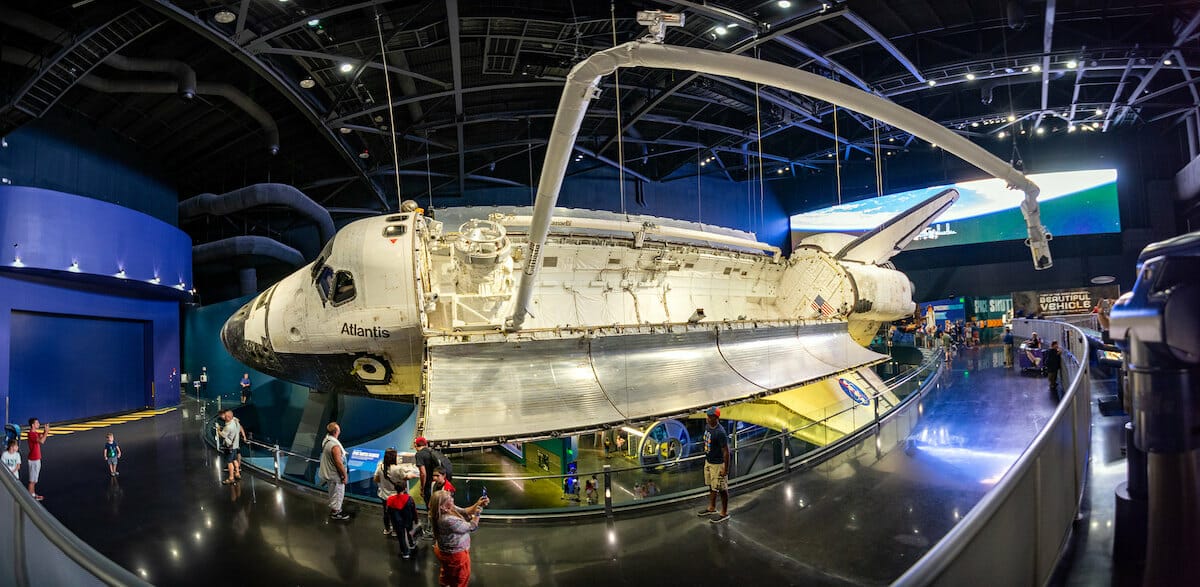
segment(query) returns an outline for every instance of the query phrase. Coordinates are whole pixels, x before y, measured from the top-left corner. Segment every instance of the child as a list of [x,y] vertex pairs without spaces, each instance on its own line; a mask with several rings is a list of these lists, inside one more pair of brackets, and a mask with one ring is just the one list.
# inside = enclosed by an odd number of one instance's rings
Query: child
[[103,454],[108,463],[110,471],[110,476],[114,477],[119,475],[117,468],[118,461],[121,456],[121,448],[116,442],[112,433],[106,434],[106,442]]
[[392,529],[398,537],[400,555],[404,559],[409,559],[416,548],[414,529],[417,514],[414,501],[408,493],[407,482],[395,484],[396,493],[386,499],[386,511],[391,521]]
[[0,457],[0,461],[5,469],[12,473],[14,477],[19,477],[19,471],[21,463],[21,457],[18,450],[19,444],[17,440],[13,439],[8,441],[5,452]]

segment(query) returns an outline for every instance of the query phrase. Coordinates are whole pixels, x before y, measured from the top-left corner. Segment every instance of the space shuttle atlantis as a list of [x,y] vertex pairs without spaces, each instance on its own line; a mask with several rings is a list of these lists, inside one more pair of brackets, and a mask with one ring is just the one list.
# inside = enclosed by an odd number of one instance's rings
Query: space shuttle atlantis
[[583,114],[601,79],[618,67],[649,66],[715,73],[779,87],[843,104],[932,141],[1036,196],[1037,188],[1017,171],[947,129],[883,99],[802,71],[735,55],[661,45],[664,21],[649,13],[650,36],[595,54],[574,68],[563,91],[532,217],[495,214],[447,228],[409,202],[398,212],[349,223],[328,242],[316,260],[257,295],[226,322],[221,335],[225,347],[241,361],[266,374],[318,389],[416,403],[419,433],[436,442],[460,446],[553,437],[693,413],[703,408],[752,400],[858,370],[887,358],[864,347],[882,324],[914,313],[911,282],[888,261],[958,199],[955,190],[943,191],[860,237],[831,232],[806,238],[786,257],[775,247],[742,236],[683,228],[664,222],[554,217],[556,199]]

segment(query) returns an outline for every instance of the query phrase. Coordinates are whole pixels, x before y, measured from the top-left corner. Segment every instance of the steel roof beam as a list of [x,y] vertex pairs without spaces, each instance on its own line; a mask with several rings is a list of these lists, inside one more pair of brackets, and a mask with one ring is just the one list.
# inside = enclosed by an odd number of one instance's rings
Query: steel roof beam
[[785,35],[777,38],[780,43],[808,57],[814,62],[836,73],[862,89],[866,91],[874,93],[874,89],[865,81],[834,60],[826,57],[820,54],[803,43],[790,38]]
[[[1050,54],[1052,50],[1052,42],[1056,11],[1056,0],[1047,0],[1043,39],[1043,55],[1041,61],[1041,75],[1042,79],[1041,90],[1041,109],[1045,112],[1048,107],[1048,95],[1050,64]],[[1039,115],[1033,126],[1035,130],[1039,128],[1045,113]]]
[[[258,52],[258,49],[267,47],[269,41],[282,35],[306,26],[309,21],[316,20],[321,20],[344,13],[367,7],[388,3],[392,0],[370,0],[343,6],[312,14],[307,15],[300,19],[248,41],[244,44],[253,52]],[[245,18],[244,12],[239,19],[238,35],[240,35]],[[243,0],[243,10],[248,1]]]
[[849,10],[844,10],[843,16],[874,40],[878,44],[894,57],[897,61],[916,77],[918,81],[924,83],[926,79],[913,63],[887,38],[857,14]]
[[230,54],[256,72],[287,98],[289,102],[311,122],[331,144],[349,166],[359,174],[359,178],[365,182],[386,209],[389,204],[384,195],[382,188],[366,175],[351,147],[328,127],[306,98],[298,94],[298,87],[285,78],[272,67],[239,45],[223,33],[168,0],[140,0],[141,2],[219,46],[226,48]]
[[[512,89],[529,89],[543,87],[563,88],[561,82],[553,81],[551,82],[527,82],[496,84],[485,86],[479,86],[461,89],[456,93],[463,94],[482,92],[494,92]],[[452,88],[443,91],[415,96],[393,101],[391,106],[398,107],[414,102],[454,96],[456,92]],[[330,124],[338,127],[347,121],[362,116],[369,115],[386,109],[390,106],[386,103],[331,119]]]
[[709,4],[705,2],[695,2],[688,0],[659,0],[665,3],[684,7],[706,16],[723,26],[731,22],[748,27],[756,31],[763,29],[763,23],[759,22],[748,16],[733,10]]
[[[1200,27],[1200,10],[1198,10],[1191,19],[1176,36],[1171,49],[1167,54],[1177,50],[1185,43],[1187,38]],[[1149,72],[1136,87],[1127,100],[1127,105],[1132,105],[1137,98],[1142,94],[1153,79],[1164,65],[1163,60],[1160,58]]]
[[[261,47],[254,51],[255,55],[268,54],[273,54],[302,57],[353,64],[360,67],[383,70],[384,66],[373,61],[365,61],[359,58],[304,50],[268,46]],[[435,78],[389,65],[385,68],[388,72],[428,82],[443,88],[450,88],[451,85]]]

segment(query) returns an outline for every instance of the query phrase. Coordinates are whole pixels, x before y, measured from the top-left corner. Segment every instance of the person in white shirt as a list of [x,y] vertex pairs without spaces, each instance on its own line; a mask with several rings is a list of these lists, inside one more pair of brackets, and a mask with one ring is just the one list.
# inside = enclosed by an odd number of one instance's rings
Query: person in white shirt
[[5,469],[9,471],[14,477],[19,478],[19,471],[21,464],[21,457],[19,451],[19,445],[18,441],[14,439],[9,441],[5,451],[0,456],[0,461]]

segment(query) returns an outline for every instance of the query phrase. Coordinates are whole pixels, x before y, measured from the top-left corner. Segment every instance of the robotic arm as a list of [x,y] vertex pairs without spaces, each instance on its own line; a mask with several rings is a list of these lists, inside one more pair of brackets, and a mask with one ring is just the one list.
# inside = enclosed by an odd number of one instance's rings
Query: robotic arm
[[1020,207],[1025,220],[1029,237],[1025,242],[1030,249],[1036,270],[1041,270],[1051,268],[1053,263],[1049,245],[1052,236],[1042,224],[1040,218],[1040,208],[1037,200],[1040,190],[1030,182],[1030,187],[1024,191],[1025,195]]

